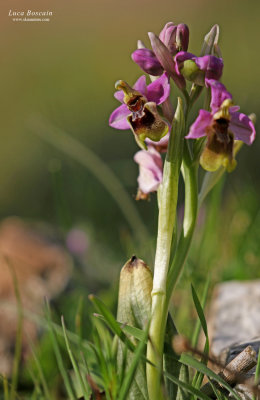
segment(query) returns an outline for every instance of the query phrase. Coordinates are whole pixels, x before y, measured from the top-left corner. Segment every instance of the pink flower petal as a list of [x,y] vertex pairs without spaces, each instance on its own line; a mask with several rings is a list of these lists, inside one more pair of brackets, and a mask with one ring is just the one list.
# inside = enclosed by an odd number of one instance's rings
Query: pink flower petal
[[224,100],[228,99],[232,99],[232,95],[227,91],[225,86],[221,83],[220,82],[213,79],[206,79],[206,86],[209,86],[211,89],[211,102],[210,106],[212,110],[213,114],[214,113],[219,110],[220,107],[224,101]]
[[236,140],[240,140],[247,144],[247,145],[251,145],[253,143],[256,134],[255,129],[253,122],[249,119],[247,115],[237,112],[233,112],[235,113],[231,113],[231,119],[229,127],[230,131],[234,134]]
[[230,107],[229,111],[232,113],[232,112],[236,112],[240,110],[240,106],[236,106],[238,105]]
[[190,130],[187,136],[186,135],[186,139],[196,139],[205,136],[207,127],[211,125],[212,119],[213,118],[210,112],[204,110],[200,110],[197,118],[193,124],[191,125]]
[[114,128],[122,130],[130,129],[130,126],[126,118],[130,113],[126,105],[124,104],[122,104],[122,105],[115,109],[111,114],[109,120],[109,125]]
[[181,75],[181,72],[179,68],[182,64],[183,62],[187,60],[193,59],[197,58],[193,54],[185,51],[181,51],[177,53],[174,59],[175,63],[175,69],[178,75]]
[[206,56],[199,57],[195,57],[194,60],[199,68],[201,69],[199,70],[205,71],[205,78],[208,80],[217,80],[221,77],[223,69],[223,61],[222,59],[212,55],[204,55]]
[[144,49],[142,48],[143,49],[138,49],[132,53],[132,57],[133,61],[139,65],[142,70],[149,74],[154,76],[158,76],[162,74],[163,73],[163,69],[160,63],[157,59],[153,51],[150,50],[145,48]]
[[138,181],[139,187],[142,192],[146,194],[157,190],[162,180],[163,172],[162,173],[163,165],[162,160],[160,154],[153,148],[149,146],[148,151],[142,150],[136,153],[134,157],[134,161],[139,164],[139,172]]
[[147,86],[147,97],[148,101],[150,101],[154,102],[158,105],[161,104],[169,97],[170,93],[170,86],[169,79],[166,73],[164,73],[164,74]]
[[[150,139],[149,138],[145,139],[145,143],[149,146],[152,146],[156,148],[156,150],[160,152],[160,153],[164,153],[167,152],[168,145],[169,139],[169,137],[170,133],[168,132],[160,141],[156,142],[155,142]],[[170,132],[170,127],[169,130]]]
[[146,97],[147,95],[146,77],[145,75],[142,75],[142,76],[138,78],[138,79],[134,85],[135,86],[133,86],[135,90],[139,91],[140,93]]
[[121,89],[120,91],[116,91],[114,94],[114,96],[119,102],[123,103],[124,95],[124,93]]

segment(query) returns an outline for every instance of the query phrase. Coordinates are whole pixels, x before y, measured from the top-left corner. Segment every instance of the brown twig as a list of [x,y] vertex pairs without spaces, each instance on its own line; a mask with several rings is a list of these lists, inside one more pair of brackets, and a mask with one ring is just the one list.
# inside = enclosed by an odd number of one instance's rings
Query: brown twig
[[[218,375],[223,379],[231,386],[235,386],[236,384],[245,382],[245,374],[253,368],[257,364],[256,353],[254,349],[250,346],[247,346],[244,350],[235,357]],[[201,391],[210,397],[215,396],[211,383],[207,382],[201,389]],[[219,390],[224,391],[221,385],[214,382],[214,386]]]

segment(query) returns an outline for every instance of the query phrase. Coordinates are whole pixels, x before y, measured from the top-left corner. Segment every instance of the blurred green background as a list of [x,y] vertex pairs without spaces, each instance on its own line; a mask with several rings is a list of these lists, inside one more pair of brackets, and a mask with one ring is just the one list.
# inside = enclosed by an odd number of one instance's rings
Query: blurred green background
[[[53,225],[63,234],[75,226],[84,226],[90,238],[90,248],[96,247],[98,255],[92,267],[98,265],[104,272],[104,279],[110,278],[113,285],[117,279],[119,268],[131,254],[133,248],[131,241],[132,232],[118,205],[98,180],[85,168],[38,136],[37,132],[52,134],[52,126],[68,133],[95,152],[117,176],[133,200],[136,192],[138,169],[132,158],[137,149],[136,144],[130,131],[116,131],[108,126],[109,113],[118,105],[113,97],[115,81],[122,78],[133,84],[141,72],[129,56],[135,50],[137,39],[141,39],[148,45],[147,31],[159,32],[167,21],[184,22],[190,27],[190,51],[198,54],[204,36],[215,22],[220,25],[220,46],[225,63],[223,81],[233,94],[235,101],[245,113],[258,112],[260,104],[258,93],[260,84],[258,40],[260,33],[260,1],[225,0],[213,1],[135,0],[129,2],[121,0],[51,1],[36,0],[32,1],[2,0],[0,29],[1,69],[0,81],[2,100],[1,111],[2,141],[0,149],[0,216],[16,215],[31,220],[43,220]],[[219,265],[217,270],[228,270],[232,256],[233,268],[216,279],[237,277],[242,278],[253,277],[258,269],[260,231],[259,224],[252,233],[253,257],[245,259],[235,251],[230,255],[232,221],[237,210],[245,213],[250,223],[259,215],[259,142],[257,138],[251,149],[245,146],[238,157],[239,161],[237,169],[226,178],[223,197],[215,212],[215,222],[222,218],[221,231],[214,222],[206,236],[211,243],[219,243],[217,256]],[[54,12],[49,23],[40,22],[30,23],[12,21],[8,14],[9,10],[48,10]],[[151,202],[135,204],[150,234],[155,235],[157,219],[155,195]],[[205,265],[196,265],[195,271],[208,267],[209,256],[197,262]],[[248,234],[247,230],[241,232],[237,245],[238,249]],[[205,246],[200,250],[201,254],[210,254],[209,244],[203,242]],[[145,244],[139,255],[143,258],[150,249]],[[199,232],[192,251],[201,239]],[[250,266],[248,259],[254,260],[254,270]],[[222,235],[224,226],[227,231],[226,236]],[[149,262],[154,258],[150,251]]]

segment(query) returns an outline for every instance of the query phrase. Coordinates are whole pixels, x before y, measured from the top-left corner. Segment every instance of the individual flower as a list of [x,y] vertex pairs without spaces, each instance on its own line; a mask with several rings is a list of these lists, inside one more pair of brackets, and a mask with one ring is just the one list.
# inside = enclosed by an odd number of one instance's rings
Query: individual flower
[[124,103],[113,111],[109,119],[109,125],[114,128],[123,130],[128,129],[132,129],[137,142],[141,148],[146,148],[145,139],[148,138],[158,143],[162,137],[166,135],[169,129],[167,124],[159,115],[156,105],[160,105],[169,97],[170,89],[169,78],[165,72],[163,75],[148,85],[146,85],[146,77],[142,76],[138,79],[133,88],[131,88],[125,81],[119,81],[116,83],[116,87],[119,91],[115,93],[116,99],[123,103]]
[[234,158],[234,141],[238,140],[242,141],[248,145],[252,144],[255,138],[255,128],[253,123],[248,116],[238,111],[240,107],[232,105],[232,97],[223,84],[214,80],[208,80],[207,84],[211,89],[211,112],[204,110],[199,110],[199,115],[191,127],[189,133],[186,137],[188,139],[197,139],[204,136],[207,137],[206,147],[204,149],[200,158],[200,163],[205,170],[211,171],[215,171],[221,166],[226,167],[228,171],[232,171],[236,165]]
[[184,24],[175,25],[171,21],[165,25],[158,38],[154,33],[148,33],[151,42],[152,50],[143,47],[138,49],[132,53],[132,59],[139,65],[142,70],[151,75],[160,76],[165,71],[173,78],[176,83],[181,89],[185,87],[185,82],[182,76],[181,77],[176,74],[173,56],[182,50],[186,51],[188,47],[189,37],[189,28]]
[[175,57],[175,66],[177,74],[181,76],[181,75],[188,80],[193,82],[200,86],[204,86],[208,79],[220,80],[223,69],[223,59],[212,55],[205,55],[201,57],[197,57],[191,53],[180,51]]
[[153,147],[149,146],[147,151],[141,150],[136,153],[134,157],[134,161],[139,165],[138,188],[136,199],[138,200],[143,199],[141,200],[149,198],[149,193],[157,191],[159,186],[162,181],[163,175],[163,164],[161,156],[159,152]]

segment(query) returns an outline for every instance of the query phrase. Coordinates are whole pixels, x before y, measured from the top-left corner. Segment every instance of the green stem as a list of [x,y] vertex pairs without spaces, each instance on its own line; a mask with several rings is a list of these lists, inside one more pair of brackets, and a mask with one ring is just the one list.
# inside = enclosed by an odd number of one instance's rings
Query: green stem
[[182,103],[181,99],[179,99],[172,130],[170,137],[164,168],[163,181],[160,196],[157,243],[155,260],[152,296],[152,315],[149,333],[149,341],[147,347],[147,358],[157,367],[147,364],[147,381],[149,396],[149,400],[158,400],[163,398],[161,390],[161,374],[164,337],[168,308],[166,301],[166,283],[169,265],[173,233],[175,224],[178,193],[178,186],[181,162],[182,158],[184,123],[184,119]]
[[185,206],[183,226],[182,231],[180,236],[176,253],[171,266],[169,272],[167,280],[167,304],[169,303],[172,292],[177,282],[187,257],[196,224],[198,205],[198,195],[197,172],[198,166],[196,163],[195,165],[188,161],[187,151],[188,151],[187,146],[185,150],[186,156],[183,158],[182,171],[185,183]]

